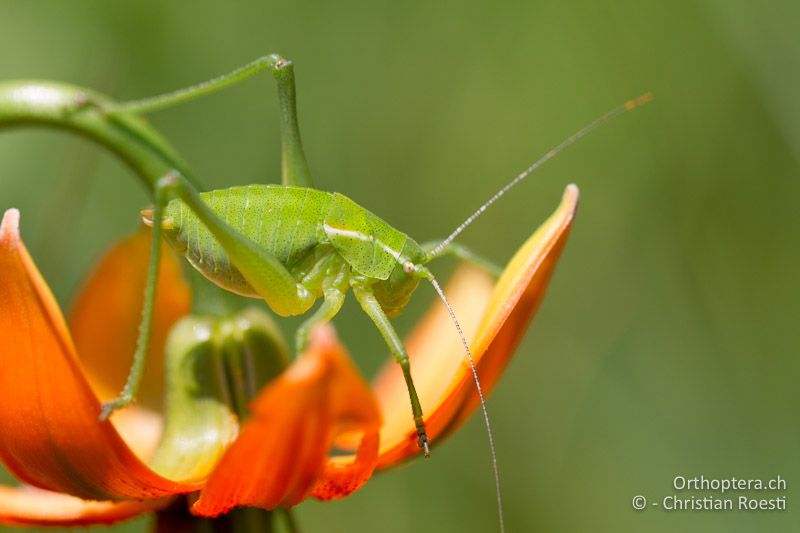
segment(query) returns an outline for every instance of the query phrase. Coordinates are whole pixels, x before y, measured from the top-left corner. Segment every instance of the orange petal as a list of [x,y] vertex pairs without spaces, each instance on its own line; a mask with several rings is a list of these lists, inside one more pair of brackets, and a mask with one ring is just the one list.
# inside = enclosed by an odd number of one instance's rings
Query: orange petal
[[118,502],[82,500],[72,496],[29,487],[10,487],[0,485],[0,524],[11,526],[37,525],[44,526],[72,526],[106,524],[111,524],[134,517],[143,513],[153,511],[164,507],[170,503],[170,499]]
[[[113,399],[125,383],[135,350],[141,313],[150,250],[151,232],[145,227],[118,243],[106,253],[88,279],[75,302],[69,319],[70,331],[84,370],[95,392],[103,402]],[[161,392],[163,385],[163,352],[166,336],[174,322],[189,312],[191,293],[181,274],[180,263],[168,247],[163,244],[153,326],[148,359],[138,397],[140,404],[158,410],[161,406]]]
[[[353,366],[330,326],[322,326],[313,333],[309,349],[280,376],[268,385],[250,406],[254,414],[212,474],[192,511],[199,516],[215,516],[236,506],[245,505],[272,509],[279,505],[290,507],[310,496],[325,499],[342,497],[358,489],[372,475],[377,457],[379,417],[373,394]],[[364,434],[357,455],[349,461],[326,458],[334,437],[344,431],[358,431]]]
[[[487,277],[473,268],[459,271],[446,291],[468,339],[472,337],[471,350],[484,391],[487,395],[493,388],[523,335],[540,302],[570,230],[578,199],[578,188],[571,184],[566,190],[560,206],[516,253],[493,289]],[[433,443],[444,437],[468,418],[479,404],[470,368],[444,306],[438,301],[411,335],[407,347],[410,355],[412,372],[426,417],[426,427]],[[378,468],[386,468],[420,452],[401,373],[394,362],[389,362],[375,381],[375,389],[385,421],[381,431],[381,448],[379,453]]]
[[49,289],[39,273],[19,237],[19,212],[10,209],[4,215],[0,230],[0,340],[0,457],[12,473],[25,482],[41,488],[94,500],[137,499],[153,499],[176,493],[196,490],[197,486],[170,481],[155,474],[137,459],[110,423],[99,421],[100,405],[81,369],[63,317]]

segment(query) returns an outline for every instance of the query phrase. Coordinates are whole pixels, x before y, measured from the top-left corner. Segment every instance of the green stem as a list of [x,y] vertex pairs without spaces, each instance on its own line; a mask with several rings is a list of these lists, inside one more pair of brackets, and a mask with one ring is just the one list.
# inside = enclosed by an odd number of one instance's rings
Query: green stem
[[228,518],[232,525],[231,529],[232,533],[272,533],[274,530],[273,526],[274,522],[274,513],[257,508],[238,508],[229,513]]
[[[132,169],[152,196],[158,180],[171,171],[178,170],[197,187],[197,180],[192,178],[187,165],[177,152],[162,136],[139,117],[126,113],[109,114],[104,109],[115,106],[114,102],[107,97],[85,88],[47,81],[12,81],[0,83],[0,131],[20,127],[40,126],[53,128],[74,133],[91,140],[115,154]],[[211,283],[197,275],[192,278],[195,295],[195,309],[202,308],[204,312],[214,307],[216,314],[224,314],[239,306],[232,305],[228,296],[223,303],[222,291],[211,287]]]
[[152,193],[158,179],[172,170],[178,170],[191,181],[196,184],[186,164],[173,147],[141,118],[127,114],[108,115],[103,109],[114,104],[105,96],[84,88],[52,82],[34,81],[12,81],[0,83],[0,129],[24,126],[45,126],[70,131],[90,139],[113,152],[133,170]]
[[286,526],[289,533],[301,533],[301,530],[294,515],[293,509],[282,509],[285,519]]

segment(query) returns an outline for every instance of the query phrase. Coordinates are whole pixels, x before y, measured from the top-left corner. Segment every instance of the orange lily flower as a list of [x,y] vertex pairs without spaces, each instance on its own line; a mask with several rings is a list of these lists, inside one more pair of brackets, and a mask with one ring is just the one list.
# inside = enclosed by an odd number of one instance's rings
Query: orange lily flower
[[[217,460],[188,474],[185,465],[161,465],[157,473],[148,463],[159,440],[160,417],[146,408],[158,402],[158,373],[142,397],[142,406],[114,414],[112,421],[99,422],[100,402],[112,396],[124,379],[139,317],[146,258],[146,233],[123,242],[106,257],[83,291],[74,310],[70,333],[60,310],[19,237],[19,213],[9,209],[0,226],[0,459],[26,487],[0,487],[0,523],[58,525],[109,523],[166,506],[174,495],[200,492],[191,509],[198,516],[215,516],[237,506],[290,507],[309,497],[325,500],[343,497],[360,488],[377,469],[387,468],[419,454],[402,374],[391,361],[369,387],[355,369],[330,325],[315,330],[308,350],[261,390],[250,406],[251,414]],[[497,282],[476,267],[460,266],[445,290],[471,343],[472,354],[485,392],[491,392],[538,306],[570,230],[578,199],[577,188],[569,185],[557,210],[516,253]],[[412,371],[433,443],[446,436],[467,419],[478,405],[471,372],[456,335],[442,335],[453,327],[443,306],[437,302],[407,338]],[[174,258],[164,253],[150,366],[157,367],[166,333],[188,309],[189,294]],[[328,457],[333,446],[353,450],[352,454]]]

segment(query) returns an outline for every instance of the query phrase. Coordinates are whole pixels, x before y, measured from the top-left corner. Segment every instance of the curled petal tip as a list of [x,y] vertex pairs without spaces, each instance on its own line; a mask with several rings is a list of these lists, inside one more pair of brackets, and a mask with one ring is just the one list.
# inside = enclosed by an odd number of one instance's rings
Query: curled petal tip
[[573,183],[571,183],[566,186],[565,191],[563,197],[566,199],[571,199],[577,201],[579,194],[579,189],[577,185]]
[[578,186],[573,183],[569,183],[566,187],[562,196],[562,205],[569,206],[570,209],[574,211],[579,201],[580,193]]
[[6,210],[3,216],[2,221],[0,224],[0,239],[4,240],[17,237],[18,233],[20,214],[19,210],[15,208],[11,208]]
[[563,212],[561,224],[568,226],[571,224],[579,203],[580,193],[579,188],[573,183],[567,185],[562,195],[562,201],[557,212]]

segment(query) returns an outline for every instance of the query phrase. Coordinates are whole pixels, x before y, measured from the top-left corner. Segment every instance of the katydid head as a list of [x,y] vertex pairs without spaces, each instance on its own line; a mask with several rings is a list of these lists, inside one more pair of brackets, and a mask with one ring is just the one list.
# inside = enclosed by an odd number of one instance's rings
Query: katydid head
[[387,316],[396,316],[400,314],[408,302],[411,296],[418,286],[420,279],[425,276],[420,275],[419,268],[425,260],[426,254],[418,244],[412,239],[408,238],[405,243],[395,265],[387,279],[377,282],[373,287],[374,294]]

